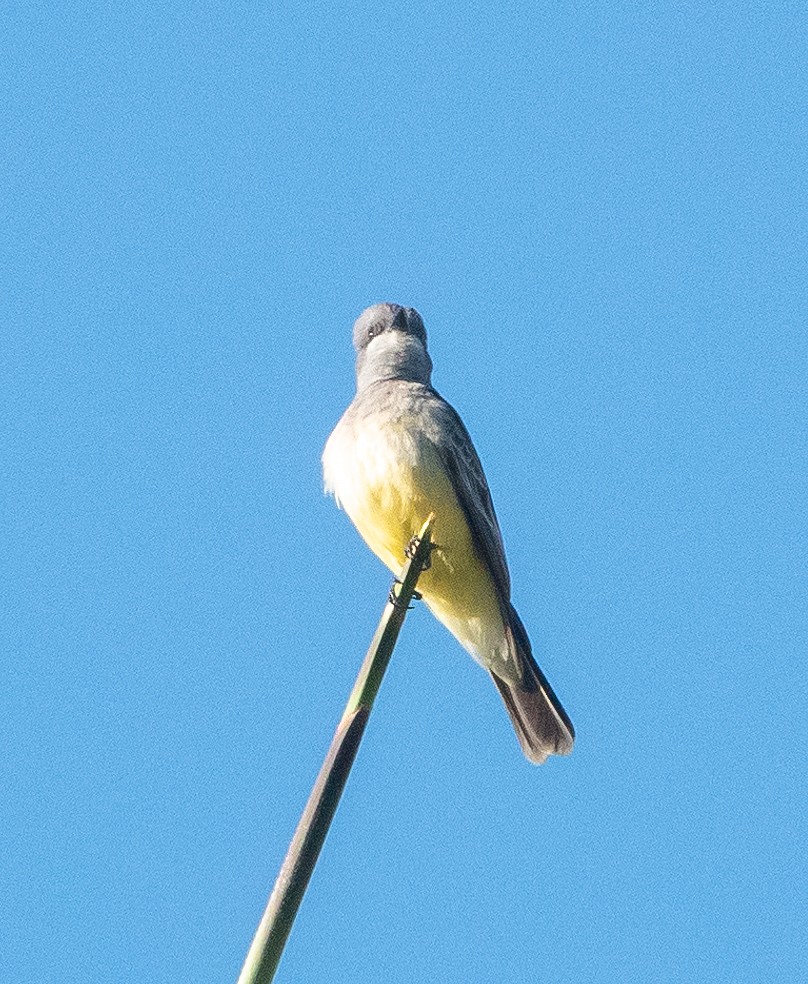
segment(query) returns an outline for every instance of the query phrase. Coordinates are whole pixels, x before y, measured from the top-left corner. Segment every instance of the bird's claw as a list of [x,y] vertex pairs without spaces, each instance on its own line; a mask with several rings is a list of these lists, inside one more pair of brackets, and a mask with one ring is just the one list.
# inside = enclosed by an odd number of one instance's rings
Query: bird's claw
[[[414,535],[410,540],[405,549],[405,556],[410,560],[414,559],[415,554],[422,542],[420,536]],[[428,570],[431,566],[431,554],[437,545],[430,541],[428,548],[427,553],[422,566],[422,571]]]
[[[388,597],[388,600],[396,609],[403,610],[401,609],[412,610],[413,606],[409,605],[405,607],[401,602],[396,590],[396,585],[401,585],[402,583],[399,578],[395,577],[392,583]],[[412,600],[421,600],[422,594],[417,591],[413,591],[412,596]]]

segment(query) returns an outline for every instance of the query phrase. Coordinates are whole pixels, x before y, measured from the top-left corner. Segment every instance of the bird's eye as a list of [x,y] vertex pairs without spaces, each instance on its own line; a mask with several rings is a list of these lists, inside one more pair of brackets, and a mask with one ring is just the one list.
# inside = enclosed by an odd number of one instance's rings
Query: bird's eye
[[378,333],[378,326],[370,326],[367,330],[367,336],[368,340],[374,338]]

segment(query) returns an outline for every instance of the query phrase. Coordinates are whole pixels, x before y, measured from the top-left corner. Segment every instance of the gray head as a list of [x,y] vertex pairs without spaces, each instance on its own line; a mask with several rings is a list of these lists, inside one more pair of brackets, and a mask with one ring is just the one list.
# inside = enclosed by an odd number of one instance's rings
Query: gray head
[[427,349],[427,337],[422,318],[416,310],[391,303],[380,303],[367,308],[355,322],[353,332],[353,343],[357,353],[356,368],[358,390],[381,380],[401,379],[430,385],[432,364]]

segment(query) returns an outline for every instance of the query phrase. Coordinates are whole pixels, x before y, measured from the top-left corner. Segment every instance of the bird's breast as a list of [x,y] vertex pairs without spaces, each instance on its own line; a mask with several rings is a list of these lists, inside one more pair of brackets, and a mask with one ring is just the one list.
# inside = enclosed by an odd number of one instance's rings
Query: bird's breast
[[346,512],[370,547],[392,570],[398,570],[403,562],[405,548],[414,531],[419,529],[429,512],[432,489],[430,460],[437,454],[409,420],[383,420],[374,415],[360,422],[341,421],[327,442],[323,458],[326,490],[333,492],[338,503]]
[[356,421],[349,412],[337,426],[328,441],[323,456],[326,490],[333,492],[340,506],[344,509],[369,547],[396,574],[404,564],[406,547],[431,512],[434,516],[432,565],[419,579],[419,590],[433,612],[475,657],[487,665],[493,652],[503,648],[504,630],[498,596],[491,575],[475,548],[473,536],[438,447],[416,417],[406,418],[375,415]]

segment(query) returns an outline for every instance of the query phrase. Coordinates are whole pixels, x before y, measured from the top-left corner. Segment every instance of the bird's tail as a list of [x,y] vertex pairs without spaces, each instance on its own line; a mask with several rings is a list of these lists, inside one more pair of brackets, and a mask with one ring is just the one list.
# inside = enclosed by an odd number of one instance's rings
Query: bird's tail
[[506,631],[510,646],[520,670],[521,682],[517,684],[504,680],[492,672],[492,677],[502,697],[525,756],[535,764],[542,764],[550,754],[566,755],[572,751],[575,734],[571,721],[533,657],[530,643],[525,629],[513,606],[509,605],[509,616]]

